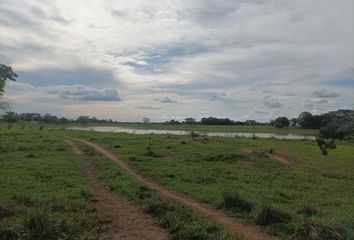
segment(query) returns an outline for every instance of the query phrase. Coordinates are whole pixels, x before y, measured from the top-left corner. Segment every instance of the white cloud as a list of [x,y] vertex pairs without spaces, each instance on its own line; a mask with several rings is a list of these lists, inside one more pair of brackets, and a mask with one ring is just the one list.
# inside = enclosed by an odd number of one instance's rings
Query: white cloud
[[[12,65],[16,71],[45,73],[49,76],[40,80],[51,82],[64,69],[83,69],[77,73],[83,75],[86,68],[109,70],[119,88],[119,95],[108,89],[116,87],[111,80],[109,86],[100,86],[101,79],[84,77],[77,82],[59,84],[59,80],[51,85],[81,85],[89,96],[80,100],[99,99],[119,99],[120,94],[133,119],[140,118],[142,109],[135,106],[154,106],[155,99],[161,100],[161,96],[173,94],[173,99],[179,100],[168,109],[156,107],[149,118],[157,120],[190,116],[215,115],[239,119],[248,117],[249,109],[261,109],[268,105],[270,113],[267,117],[279,114],[286,115],[295,115],[307,109],[307,105],[298,103],[311,98],[337,98],[335,103],[322,104],[324,111],[351,105],[353,87],[343,88],[337,83],[353,80],[353,6],[351,0],[339,0],[259,1],[197,0],[193,1],[181,0],[152,1],[134,0],[129,1],[69,0],[42,1],[36,0],[14,0],[0,5],[0,61]],[[77,95],[69,89],[63,89],[52,95],[79,100]],[[58,104],[69,110],[68,101],[52,102]],[[17,91],[9,90],[9,95],[27,91],[18,86]],[[266,114],[255,114],[255,118],[264,119]],[[262,98],[269,94],[273,96],[269,99]],[[112,112],[112,118],[121,116]],[[34,92],[42,90],[35,86]],[[312,102],[308,104],[321,104]]]

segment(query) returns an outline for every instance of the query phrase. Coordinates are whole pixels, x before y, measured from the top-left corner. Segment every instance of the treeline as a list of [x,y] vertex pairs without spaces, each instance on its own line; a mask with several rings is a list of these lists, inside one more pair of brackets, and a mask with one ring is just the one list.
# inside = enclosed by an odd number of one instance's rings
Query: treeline
[[96,117],[84,116],[79,116],[78,118],[74,119],[70,119],[63,117],[59,117],[47,113],[47,114],[42,115],[38,113],[24,113],[18,114],[14,112],[7,112],[1,116],[1,120],[5,122],[12,123],[14,123],[20,121],[31,123],[37,123],[58,124],[63,124],[76,123],[80,124],[99,123],[118,123],[110,119],[106,120],[107,119],[97,119]]
[[194,118],[187,118],[183,121],[172,120],[164,122],[166,124],[174,124],[172,125],[178,124],[182,124],[211,125],[267,125],[270,123],[264,123],[258,122],[254,120],[239,121],[235,121],[228,118],[224,118],[206,117],[208,118],[203,118],[199,121],[198,121]]
[[349,135],[354,135],[354,110],[339,110],[337,111],[333,111],[323,114],[317,115],[313,115],[308,112],[304,112],[300,114],[298,118],[294,118],[290,120],[285,117],[280,117],[274,120],[270,120],[270,125],[279,128],[295,127],[299,128],[308,129],[320,129],[320,135],[326,138],[343,138]]

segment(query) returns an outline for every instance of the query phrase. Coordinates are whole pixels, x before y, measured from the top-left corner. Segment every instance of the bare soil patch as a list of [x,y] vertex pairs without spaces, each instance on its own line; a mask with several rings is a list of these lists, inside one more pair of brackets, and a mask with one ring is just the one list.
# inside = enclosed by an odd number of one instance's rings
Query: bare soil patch
[[77,147],[76,147],[72,141],[65,139],[65,143],[71,146],[73,153],[79,157],[79,166],[88,183],[95,195],[94,201],[91,202],[96,208],[101,210],[112,218],[111,226],[110,226],[112,238],[114,240],[139,240],[143,239],[154,240],[164,240],[171,239],[166,230],[162,229],[152,217],[142,212],[135,204],[120,196],[111,192],[105,185],[95,178],[94,169],[85,162],[85,154]]
[[271,159],[276,161],[280,163],[281,165],[285,166],[289,166],[291,165],[291,161],[285,157],[278,154],[266,152],[261,151],[257,150],[255,148],[247,147],[246,147],[241,149],[241,152],[248,154],[263,154]]
[[161,158],[162,160],[167,161],[176,161],[177,158],[176,155],[172,154],[165,154],[167,155],[163,155]]
[[245,239],[252,240],[275,240],[279,238],[271,236],[261,231],[259,227],[254,224],[248,223],[244,221],[233,218],[227,215],[224,211],[216,209],[209,204],[203,203],[161,185],[147,178],[139,173],[135,170],[128,164],[124,161],[118,158],[115,154],[98,144],[88,141],[80,139],[74,138],[70,138],[90,146],[107,158],[114,162],[123,170],[129,175],[144,184],[148,187],[158,192],[163,199],[176,202],[185,206],[205,217],[216,222],[217,224],[221,225],[235,234],[242,235]]
[[244,160],[240,160],[236,162],[239,166],[245,168],[250,167],[254,165],[254,162]]

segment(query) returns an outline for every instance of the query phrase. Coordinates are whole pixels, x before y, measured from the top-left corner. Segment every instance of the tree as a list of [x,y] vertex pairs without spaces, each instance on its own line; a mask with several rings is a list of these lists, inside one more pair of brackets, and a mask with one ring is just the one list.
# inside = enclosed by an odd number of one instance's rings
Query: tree
[[[7,66],[3,64],[0,64],[0,99],[3,94],[7,79],[8,80],[16,81],[17,75],[15,74],[10,66]],[[9,111],[10,111],[11,107],[10,103],[5,101],[0,101],[0,111],[4,112]]]
[[273,121],[273,126],[275,126],[277,128],[283,128],[288,127],[290,126],[290,122],[288,118],[286,117],[279,117]]
[[300,126],[301,128],[310,129],[320,129],[323,125],[322,120],[323,122],[323,116],[321,115],[313,115],[309,112],[304,112],[299,115],[297,122]]
[[79,116],[76,121],[81,124],[84,124],[85,125],[89,123],[89,116]]
[[13,112],[6,112],[6,114],[2,115],[3,120],[6,122],[12,123],[18,121],[19,119],[19,117],[17,113]]
[[146,117],[143,118],[143,123],[146,124],[150,123],[150,119]]
[[6,83],[6,81],[9,80],[16,81],[17,76],[18,77],[16,73],[15,74],[10,66],[3,65],[5,64],[0,64],[0,94],[1,96],[4,92],[4,90]]
[[189,124],[193,124],[196,123],[196,119],[194,118],[193,118],[189,117],[191,118],[186,118],[185,121],[185,123]]

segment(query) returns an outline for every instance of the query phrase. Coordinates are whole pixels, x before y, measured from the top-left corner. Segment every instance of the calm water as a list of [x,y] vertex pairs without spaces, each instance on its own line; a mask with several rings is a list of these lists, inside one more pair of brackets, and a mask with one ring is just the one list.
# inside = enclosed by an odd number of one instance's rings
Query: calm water
[[[278,139],[297,140],[315,140],[315,137],[313,136],[294,134],[286,134],[264,133],[240,132],[196,132],[200,135],[207,136],[231,137],[241,137],[252,138],[254,135],[258,138],[274,138]],[[190,135],[191,131],[168,130],[164,130],[142,129],[127,128],[121,127],[109,127],[99,126],[97,127],[73,127],[68,129],[77,130],[91,131],[102,132],[113,132],[120,133],[143,134],[161,134],[182,135]]]

